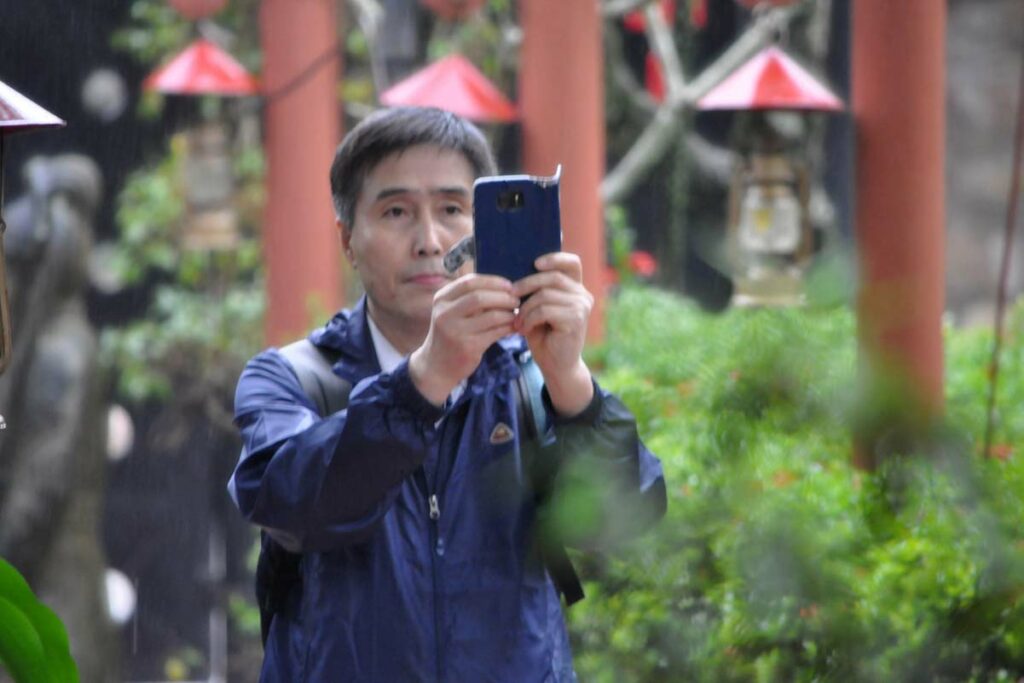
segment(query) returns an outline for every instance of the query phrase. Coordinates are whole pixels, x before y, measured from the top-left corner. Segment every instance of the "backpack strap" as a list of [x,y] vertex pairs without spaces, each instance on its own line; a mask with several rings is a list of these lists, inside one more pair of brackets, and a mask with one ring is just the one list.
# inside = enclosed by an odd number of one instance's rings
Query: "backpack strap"
[[347,407],[349,394],[352,388],[351,384],[334,373],[332,368],[339,355],[336,351],[317,346],[307,339],[302,339],[278,349],[292,366],[304,391],[315,404],[320,415],[325,417]]
[[[316,406],[318,413],[323,417],[346,408],[352,384],[334,374],[332,367],[338,356],[337,352],[314,345],[306,338],[283,347],[279,350],[292,367],[303,390]],[[259,611],[262,641],[265,647],[274,615],[284,610],[288,597],[296,586],[301,585],[302,577],[300,569],[301,555],[290,551],[264,529],[261,533],[261,547],[256,570],[256,594]]]
[[519,423],[525,426],[527,438],[541,446],[549,445],[553,440],[550,429],[548,414],[543,402],[542,395],[544,384],[543,377],[539,367],[533,359],[529,349],[519,353],[516,357],[520,372],[516,382],[516,397],[517,413],[520,419]]
[[[527,440],[533,443],[534,462],[528,464],[533,487],[536,493],[536,503],[541,507],[549,497],[554,471],[554,463],[542,460],[546,457],[553,458],[555,453],[544,453],[544,447],[550,445],[554,440],[542,396],[544,386],[542,374],[530,351],[526,350],[515,356],[521,372],[515,384],[517,413],[519,424],[524,426]],[[556,539],[541,540],[540,549],[541,557],[558,592],[564,597],[568,608],[585,597],[581,582],[564,545]]]

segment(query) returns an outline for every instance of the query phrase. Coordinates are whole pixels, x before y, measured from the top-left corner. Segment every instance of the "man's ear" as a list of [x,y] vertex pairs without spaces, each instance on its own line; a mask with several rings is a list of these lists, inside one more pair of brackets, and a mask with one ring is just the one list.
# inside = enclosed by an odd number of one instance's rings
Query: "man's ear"
[[338,231],[345,256],[348,261],[353,268],[357,267],[351,247],[351,229],[349,225],[341,221],[341,219],[336,219],[335,224]]

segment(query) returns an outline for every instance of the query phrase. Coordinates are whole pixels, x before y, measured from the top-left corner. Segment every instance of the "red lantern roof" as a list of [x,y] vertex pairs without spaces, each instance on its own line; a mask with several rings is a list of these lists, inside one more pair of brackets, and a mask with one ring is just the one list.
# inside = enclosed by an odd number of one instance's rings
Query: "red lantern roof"
[[165,65],[151,73],[143,83],[143,88],[169,94],[197,95],[202,94],[231,95],[254,95],[258,89],[256,81],[240,63],[209,40],[200,38]]
[[459,55],[449,55],[388,88],[380,96],[381,103],[390,106],[431,106],[443,109],[475,121],[500,122],[510,122],[517,118],[515,107],[496,87],[467,60]]
[[697,102],[697,107],[702,110],[723,110],[790,109],[840,111],[844,109],[844,103],[829,89],[778,47],[769,46],[736,70]]
[[40,128],[65,126],[66,122],[54,115],[6,84],[0,81],[0,133],[7,133],[20,132]]

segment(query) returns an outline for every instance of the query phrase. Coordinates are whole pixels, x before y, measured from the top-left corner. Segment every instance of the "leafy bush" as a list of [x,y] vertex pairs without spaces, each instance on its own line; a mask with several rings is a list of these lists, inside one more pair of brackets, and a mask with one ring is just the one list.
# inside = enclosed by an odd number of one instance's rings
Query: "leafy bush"
[[79,679],[77,667],[70,654],[68,636],[65,628],[55,613],[38,600],[23,577],[12,565],[0,558],[0,680],[5,670],[18,683],[77,683]]
[[148,296],[149,303],[144,316],[105,330],[102,337],[104,362],[116,371],[118,393],[133,404],[153,400],[169,403],[175,410],[187,413],[200,412],[232,434],[230,409],[235,382],[246,360],[258,350],[262,337],[263,298],[261,248],[257,227],[262,200],[263,156],[258,149],[245,150],[234,158],[236,193],[235,201],[240,225],[238,243],[232,250],[200,250],[183,248],[181,232],[186,218],[182,182],[186,140],[180,134],[172,140],[168,155],[158,164],[132,173],[119,196],[117,218],[119,237],[109,258],[109,269],[120,283]]
[[849,309],[732,310],[719,316],[705,314],[664,292],[626,288],[609,310],[607,343],[590,357],[604,385],[617,392],[636,413],[644,440],[663,460],[669,492],[669,512],[656,529],[619,555],[579,558],[589,598],[568,611],[580,678],[586,681],[877,681],[888,680],[979,681],[1015,680],[1024,670],[1024,467],[1016,453],[1024,435],[1024,420],[1013,410],[1024,397],[1024,348],[1016,319],[1004,353],[994,458],[980,456],[991,336],[983,331],[947,331],[948,419],[912,449],[885,459],[874,473],[862,472],[851,465],[853,415],[858,414],[855,320]]

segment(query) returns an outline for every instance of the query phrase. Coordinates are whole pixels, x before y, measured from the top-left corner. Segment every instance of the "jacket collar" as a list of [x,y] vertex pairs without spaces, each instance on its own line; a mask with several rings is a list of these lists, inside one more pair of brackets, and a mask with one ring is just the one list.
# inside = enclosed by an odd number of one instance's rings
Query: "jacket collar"
[[354,383],[363,377],[379,373],[380,369],[368,324],[366,308],[366,298],[364,294],[352,309],[344,309],[335,314],[324,326],[310,333],[309,340],[315,345],[329,349],[337,354],[340,365],[335,366],[343,378]]

